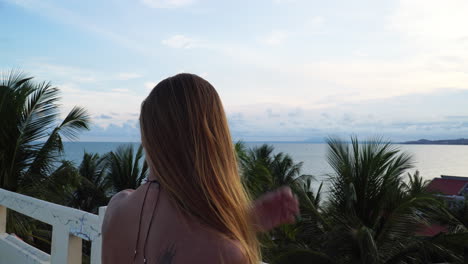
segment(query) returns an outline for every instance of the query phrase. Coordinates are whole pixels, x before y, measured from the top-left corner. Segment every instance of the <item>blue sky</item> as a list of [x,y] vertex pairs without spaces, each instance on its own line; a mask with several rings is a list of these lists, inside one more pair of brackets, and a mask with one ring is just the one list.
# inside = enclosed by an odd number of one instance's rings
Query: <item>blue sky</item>
[[233,136],[247,141],[285,141],[320,140],[329,135],[357,134],[363,136],[379,135],[396,141],[424,138],[434,139],[468,137],[468,15],[468,2],[463,0],[357,0],[353,1],[277,0],[224,1],[204,0],[138,0],[94,1],[2,0],[0,4],[0,70],[20,69],[40,80],[49,80],[61,89],[64,114],[75,105],[85,106],[93,116],[93,129],[79,138],[84,141],[137,141],[139,137],[137,122],[140,103],[159,80],[181,72],[196,73],[211,82],[219,92],[226,108]]

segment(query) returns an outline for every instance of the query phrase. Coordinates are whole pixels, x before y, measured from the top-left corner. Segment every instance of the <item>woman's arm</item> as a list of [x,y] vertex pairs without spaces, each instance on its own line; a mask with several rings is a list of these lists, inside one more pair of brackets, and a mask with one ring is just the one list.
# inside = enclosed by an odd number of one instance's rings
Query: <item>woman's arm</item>
[[299,213],[299,204],[297,198],[292,193],[291,189],[288,187],[283,187],[275,191],[267,193],[262,196],[253,203],[252,214],[257,231],[262,232],[268,231],[280,225],[295,222],[295,218]]

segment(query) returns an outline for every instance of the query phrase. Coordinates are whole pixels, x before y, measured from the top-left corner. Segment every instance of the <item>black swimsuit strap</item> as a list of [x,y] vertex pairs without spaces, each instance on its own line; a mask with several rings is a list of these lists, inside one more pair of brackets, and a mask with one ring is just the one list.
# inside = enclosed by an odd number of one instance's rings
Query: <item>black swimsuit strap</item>
[[[146,256],[146,248],[147,242],[152,225],[154,221],[153,221],[155,214],[156,209],[159,201],[159,196],[161,192],[160,188],[158,191],[156,203],[155,201],[151,216],[149,225],[145,238],[143,246],[143,253],[144,263],[148,262],[147,261]],[[159,182],[155,181],[157,182],[159,187],[160,187]]]
[[[159,188],[161,186],[157,180],[146,181],[149,183],[144,196],[142,205],[140,210],[137,237],[135,243],[135,247],[133,259],[132,263],[135,263],[136,258],[137,254],[137,250],[140,236],[141,226],[142,216],[145,203],[148,192],[152,183],[157,183]],[[148,228],[143,247],[143,253],[144,263],[146,263],[146,244],[148,237],[152,224],[155,210],[159,201],[159,197],[160,191],[158,191],[157,199],[153,208],[150,221],[149,228]]]
[[155,179],[153,180],[148,180],[147,183],[157,183],[159,186],[159,181]]

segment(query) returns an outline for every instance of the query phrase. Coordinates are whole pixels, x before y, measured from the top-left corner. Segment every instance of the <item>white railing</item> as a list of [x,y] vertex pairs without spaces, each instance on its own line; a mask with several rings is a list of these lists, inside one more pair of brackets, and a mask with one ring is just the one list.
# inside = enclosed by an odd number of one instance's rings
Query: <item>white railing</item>
[[[101,264],[101,245],[102,241],[101,232],[102,221],[105,213],[105,207],[101,207],[98,215],[59,205],[34,198],[16,193],[0,189],[0,257],[0,264],[6,263],[34,263],[69,264],[82,263],[82,238],[91,242],[91,253],[90,260],[92,264]],[[50,256],[26,244],[14,236],[6,234],[7,208],[43,222],[52,225],[52,237],[51,252]],[[15,258],[12,262],[11,258]],[[7,252],[1,252],[7,250]]]

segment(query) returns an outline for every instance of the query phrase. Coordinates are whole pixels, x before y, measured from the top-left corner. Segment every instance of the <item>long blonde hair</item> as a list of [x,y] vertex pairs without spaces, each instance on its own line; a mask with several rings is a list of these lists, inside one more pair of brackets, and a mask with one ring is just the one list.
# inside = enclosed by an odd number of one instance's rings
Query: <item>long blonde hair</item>
[[176,206],[183,212],[194,217],[203,224],[238,242],[249,264],[257,264],[260,258],[259,243],[256,236],[249,211],[250,207],[250,200],[243,187],[239,176],[235,153],[225,113],[219,96],[214,88],[209,82],[194,74],[179,74],[161,81],[151,92],[142,104],[140,118],[142,141],[146,154],[146,158],[153,172],[160,183],[162,188],[166,190]]

